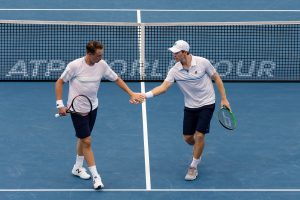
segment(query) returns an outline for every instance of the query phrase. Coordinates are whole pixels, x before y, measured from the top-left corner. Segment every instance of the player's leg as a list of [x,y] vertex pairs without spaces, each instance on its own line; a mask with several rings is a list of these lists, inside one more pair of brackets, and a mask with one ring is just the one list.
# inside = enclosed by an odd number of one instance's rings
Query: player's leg
[[184,141],[188,144],[193,146],[195,143],[194,136],[192,135],[188,135],[184,134],[183,137]]
[[202,155],[205,144],[205,134],[200,132],[196,131],[193,138],[194,138],[194,142],[193,157],[196,159],[200,159],[201,155]]
[[215,105],[213,103],[212,105],[208,105],[195,110],[195,113],[194,118],[197,118],[197,121],[195,131],[193,137],[193,141],[190,136],[186,138],[186,141],[190,141],[188,142],[194,141],[193,156],[193,158],[188,170],[188,172],[185,178],[187,180],[192,180],[196,179],[198,175],[198,171],[197,168],[201,160],[201,157],[204,149],[205,143],[205,134],[209,132],[210,124],[211,119],[213,114]]
[[[195,143],[195,139],[194,137],[198,119],[198,109],[195,109],[185,108],[184,112],[183,129],[183,137],[186,143],[193,146],[197,143]],[[187,175],[186,173],[185,180],[193,180],[197,178],[198,173],[196,168],[192,168],[189,164]],[[195,151],[193,148],[193,152]]]
[[184,141],[190,145],[194,145],[195,141],[194,138],[194,134],[196,129],[197,123],[198,120],[197,115],[194,109],[187,108],[185,107],[184,111],[183,128],[183,137]]
[[90,175],[86,172],[86,170],[83,166],[84,156],[82,148],[82,145],[80,140],[78,137],[77,143],[77,147],[76,145],[77,152],[76,161],[73,167],[72,172],[73,175],[78,176],[83,179],[90,179]]
[[72,170],[72,174],[79,177],[83,179],[90,179],[90,175],[86,172],[86,170],[83,166],[83,162],[85,158],[83,150],[84,146],[83,147],[84,143],[82,141],[83,138],[89,137],[90,134],[88,128],[88,121],[87,116],[82,116],[78,114],[71,114],[71,117],[76,134],[77,140],[76,148],[77,152],[76,161],[74,165]]
[[[201,156],[203,152],[205,144],[205,136],[208,132],[209,133],[210,128],[210,124],[213,114],[215,106],[215,104],[211,104],[213,105],[207,105],[200,108],[197,114],[198,114],[197,118],[198,118],[195,132],[194,137],[194,142],[195,140],[193,155],[194,159],[199,160],[200,163]],[[191,166],[193,167],[197,167],[197,165],[192,162]]]
[[92,148],[92,144],[91,133],[96,119],[97,113],[97,109],[92,111],[89,115],[85,116],[83,116],[76,114],[71,115],[72,117],[73,124],[75,128],[76,132],[76,135],[79,139],[77,147],[77,151],[79,154],[82,153],[86,161],[93,178],[93,185],[94,189],[100,189],[104,187],[100,176],[97,170],[95,162],[94,155]]
[[[95,163],[94,156],[92,149],[91,147],[90,149],[91,154],[92,152],[92,157],[90,159],[94,158],[93,159],[94,164],[93,162],[90,163],[87,161],[88,166],[93,178],[93,185],[94,189],[98,190],[104,187],[104,183],[103,185],[102,180],[100,174],[99,174]],[[96,120],[97,114],[97,108],[90,113],[88,117],[89,117],[89,129],[91,133],[92,131]]]
[[91,136],[89,136],[85,138],[81,138],[79,141],[79,146],[81,146],[81,149],[88,166],[92,166],[95,165],[94,155],[93,151],[91,147]]
[[93,185],[94,189],[100,189],[104,187],[100,174],[98,173],[94,157],[94,154],[91,145],[91,136],[81,139],[80,140],[81,145],[83,154],[88,166],[90,172],[91,172],[93,179]]

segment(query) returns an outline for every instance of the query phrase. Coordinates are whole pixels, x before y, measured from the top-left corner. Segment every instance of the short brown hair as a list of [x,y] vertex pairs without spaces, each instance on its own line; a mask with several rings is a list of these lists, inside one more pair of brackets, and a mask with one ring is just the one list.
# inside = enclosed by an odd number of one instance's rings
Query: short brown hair
[[102,49],[104,48],[103,44],[95,40],[92,40],[88,42],[86,46],[86,52],[89,53],[94,54],[96,51],[96,49]]
[[187,55],[191,54],[188,52],[190,51],[183,51],[183,50],[180,52],[187,52]]

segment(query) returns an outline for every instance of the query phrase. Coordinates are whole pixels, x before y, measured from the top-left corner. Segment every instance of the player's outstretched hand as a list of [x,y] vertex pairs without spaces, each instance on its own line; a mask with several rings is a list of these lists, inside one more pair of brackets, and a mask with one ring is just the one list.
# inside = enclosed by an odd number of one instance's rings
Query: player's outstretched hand
[[134,93],[130,98],[129,102],[132,104],[138,104],[143,103],[145,99],[145,95],[141,93]]

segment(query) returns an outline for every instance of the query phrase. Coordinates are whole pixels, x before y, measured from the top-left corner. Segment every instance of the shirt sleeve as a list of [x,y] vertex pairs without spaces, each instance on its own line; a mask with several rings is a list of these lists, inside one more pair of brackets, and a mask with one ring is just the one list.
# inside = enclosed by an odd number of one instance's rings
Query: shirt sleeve
[[62,74],[61,73],[60,79],[61,79],[65,82],[67,82],[71,80],[71,79],[75,77],[75,73],[76,69],[75,65],[74,65],[71,63],[69,63]]
[[171,68],[168,73],[166,79],[165,77],[165,81],[171,82],[174,83],[175,79],[174,73],[174,69],[172,68]]
[[205,70],[207,74],[211,77],[216,73],[216,69],[215,68],[211,63],[209,60],[205,59],[204,60]]
[[109,80],[110,81],[116,81],[118,77],[118,76],[111,68],[107,63],[105,63],[106,67],[105,73],[104,74],[104,78]]

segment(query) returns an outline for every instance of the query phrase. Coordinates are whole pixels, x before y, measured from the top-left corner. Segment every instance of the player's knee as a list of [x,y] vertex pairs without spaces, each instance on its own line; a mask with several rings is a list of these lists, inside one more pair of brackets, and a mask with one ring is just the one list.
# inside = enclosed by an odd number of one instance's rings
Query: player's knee
[[194,140],[197,142],[204,142],[204,139],[205,135],[204,134],[200,132],[196,132],[194,136]]
[[91,146],[91,138],[89,137],[85,138],[84,138],[80,140],[83,147],[88,148]]
[[191,135],[184,135],[184,138],[185,142],[189,144],[190,145],[194,145],[195,141],[193,136]]

